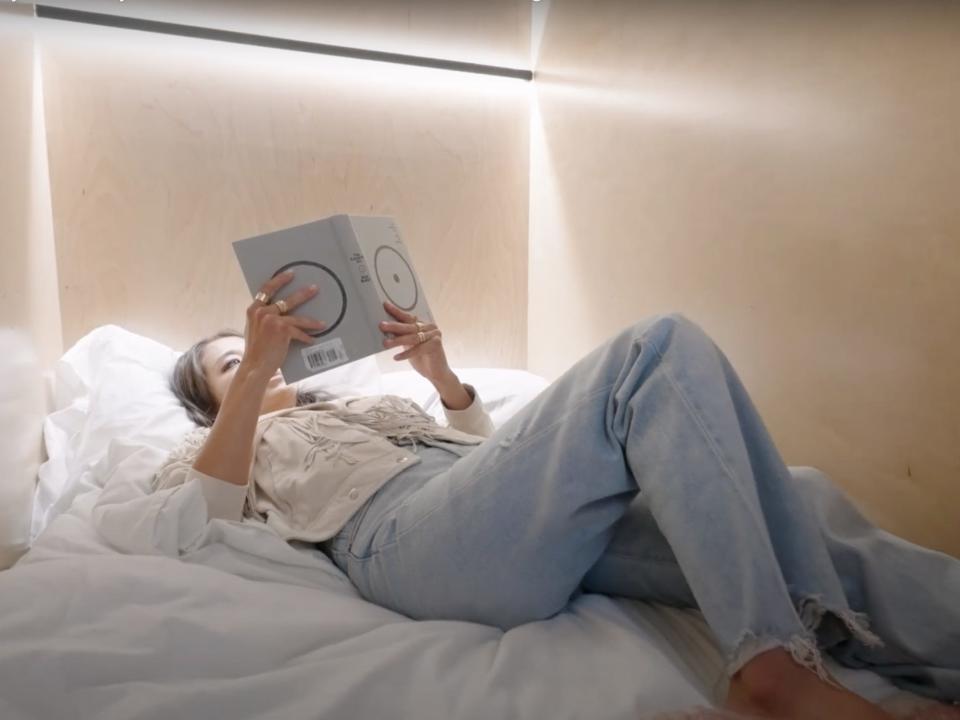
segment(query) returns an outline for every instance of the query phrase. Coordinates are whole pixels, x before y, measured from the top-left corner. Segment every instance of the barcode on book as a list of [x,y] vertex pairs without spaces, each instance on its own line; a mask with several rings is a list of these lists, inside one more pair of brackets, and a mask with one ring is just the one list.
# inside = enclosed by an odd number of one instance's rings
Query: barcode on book
[[340,338],[335,338],[331,340],[304,348],[301,352],[305,365],[311,370],[318,370],[325,369],[350,361]]

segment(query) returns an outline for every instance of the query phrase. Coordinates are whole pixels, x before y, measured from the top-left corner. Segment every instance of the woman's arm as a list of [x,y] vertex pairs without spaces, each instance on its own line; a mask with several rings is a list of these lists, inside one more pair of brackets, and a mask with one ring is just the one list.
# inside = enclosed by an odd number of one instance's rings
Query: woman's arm
[[[176,557],[197,547],[204,537],[204,530],[210,519],[241,520],[253,451],[253,439],[260,410],[271,374],[242,361],[226,393],[213,426],[204,434],[205,428],[188,435],[183,445],[167,457],[167,462],[155,476],[150,491],[130,479],[146,476],[145,467],[156,467],[158,449],[148,444],[117,468],[115,481],[112,473],[92,511],[92,519],[99,533],[114,549],[133,554],[159,554]],[[190,469],[186,469],[195,450],[194,439],[203,443]]]
[[[302,328],[318,329],[326,326],[322,321],[299,316],[282,314],[278,304],[266,304],[270,297],[293,278],[293,273],[289,271],[268,280],[247,310],[244,351],[236,372],[226,392],[210,432],[193,466],[196,471],[237,485],[247,486],[254,452],[253,441],[266,389],[270,379],[286,356],[291,340],[296,339],[309,344],[313,340]],[[284,313],[297,307],[316,294],[316,285],[298,290],[284,299]]]
[[253,458],[253,440],[265,392],[273,371],[266,371],[241,362],[227,391],[210,432],[193,466],[199,472],[238,485],[247,485]]
[[440,380],[433,382],[434,386],[438,392],[445,408],[458,411],[467,409],[472,403],[474,399],[467,390],[456,375],[451,371]]
[[477,396],[476,389],[471,385],[461,383],[454,374],[453,379],[448,385],[435,385],[440,395],[441,403],[450,426],[458,430],[483,437],[490,437],[495,430],[492,420],[484,408],[482,402]]
[[388,301],[384,301],[384,308],[401,323],[381,322],[380,327],[384,333],[391,333],[395,336],[384,340],[384,347],[403,345],[407,349],[395,356],[395,360],[408,359],[414,370],[431,382],[439,393],[444,410],[451,426],[464,432],[488,438],[494,431],[492,420],[483,409],[482,402],[477,401],[475,389],[461,382],[449,366],[442,344],[442,334],[435,323],[420,323],[415,316]]
[[[152,493],[132,482],[108,482],[92,510],[92,518],[99,532],[115,547],[125,552],[177,556],[198,547],[204,540],[209,518],[240,520],[254,453],[253,441],[268,383],[285,356],[292,338],[310,343],[313,339],[300,328],[318,329],[326,326],[323,322],[299,316],[280,314],[280,306],[265,301],[293,278],[290,272],[273,277],[265,283],[248,310],[243,357],[227,389],[213,425],[209,430],[186,478],[181,482],[183,466],[175,458],[168,474],[162,469],[154,477]],[[284,313],[300,305],[316,293],[316,287],[299,290],[284,299]],[[159,451],[149,445],[141,449],[146,457]],[[192,452],[188,433],[186,451]]]

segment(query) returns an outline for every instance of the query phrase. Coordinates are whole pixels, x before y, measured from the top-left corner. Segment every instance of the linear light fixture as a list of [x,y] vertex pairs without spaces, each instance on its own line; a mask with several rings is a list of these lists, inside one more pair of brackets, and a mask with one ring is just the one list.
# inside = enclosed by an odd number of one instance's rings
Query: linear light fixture
[[533,72],[529,70],[465,62],[325,44],[189,25],[69,9],[49,5],[35,4],[36,17],[75,22],[117,28],[135,30],[287,50],[417,66],[514,78],[529,81],[533,79]]

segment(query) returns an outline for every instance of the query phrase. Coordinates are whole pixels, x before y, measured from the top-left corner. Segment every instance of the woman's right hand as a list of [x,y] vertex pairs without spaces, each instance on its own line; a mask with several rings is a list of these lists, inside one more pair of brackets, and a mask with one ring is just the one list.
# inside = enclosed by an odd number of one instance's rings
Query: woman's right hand
[[[255,299],[246,311],[245,348],[241,364],[264,377],[271,377],[284,361],[291,340],[298,340],[311,345],[314,339],[303,330],[321,330],[327,325],[322,322],[308,317],[287,314],[281,315],[276,303],[266,304]],[[314,296],[317,292],[316,286],[309,286],[298,290],[284,299],[288,313]],[[291,270],[269,279],[261,288],[262,293],[271,298],[295,276]]]

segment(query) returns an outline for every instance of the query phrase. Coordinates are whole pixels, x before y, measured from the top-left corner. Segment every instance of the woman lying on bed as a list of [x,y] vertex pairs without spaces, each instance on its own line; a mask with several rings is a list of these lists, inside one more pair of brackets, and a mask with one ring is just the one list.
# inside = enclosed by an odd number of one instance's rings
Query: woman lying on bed
[[[155,490],[199,478],[211,517],[261,519],[286,539],[316,542],[368,600],[418,619],[460,619],[506,628],[551,617],[583,590],[700,608],[726,656],[731,681],[727,706],[742,713],[779,718],[881,719],[889,715],[838,685],[823,668],[823,650],[847,666],[871,668],[906,689],[947,701],[960,700],[960,562],[893,537],[869,524],[825,477],[812,469],[788,470],[728,360],[703,331],[679,315],[659,317],[630,326],[584,357],[496,432],[472,386],[463,386],[447,364],[439,329],[387,304],[397,322],[383,323],[384,347],[405,347],[395,359],[405,359],[439,391],[450,427],[440,426],[415,403],[393,396],[341,399],[305,393],[285,384],[278,370],[293,340],[309,343],[323,323],[289,313],[317,292],[307,287],[272,305],[269,299],[293,278],[288,274],[270,280],[247,311],[245,336],[224,332],[199,342],[179,359],[173,380],[175,391],[201,429],[189,436],[155,477]],[[557,332],[576,332],[558,322]]]

